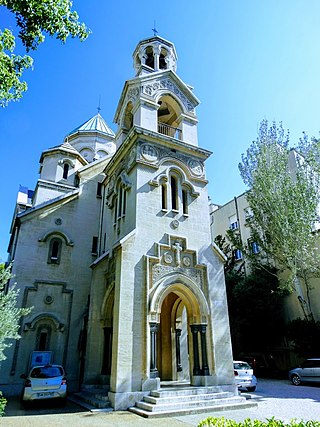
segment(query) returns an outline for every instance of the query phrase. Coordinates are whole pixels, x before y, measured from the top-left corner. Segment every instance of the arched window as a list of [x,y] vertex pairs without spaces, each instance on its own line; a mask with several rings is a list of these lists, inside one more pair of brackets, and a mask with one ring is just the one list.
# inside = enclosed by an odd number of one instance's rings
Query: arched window
[[68,177],[69,168],[69,164],[68,163],[64,163],[63,170],[63,179],[67,179]]
[[167,136],[177,139],[182,140],[182,134],[178,120],[181,115],[182,111],[181,107],[175,98],[170,95],[163,95],[158,101],[159,107],[157,111],[158,121],[158,132]]
[[171,187],[171,206],[172,210],[178,211],[179,210],[178,197],[178,184],[177,179],[175,176],[171,175],[170,183]]
[[37,351],[44,351],[49,350],[50,346],[51,326],[46,324],[41,324],[37,329],[36,343],[36,347],[35,345]]
[[145,64],[151,68],[154,69],[154,58],[153,49],[152,47],[148,47],[146,50],[146,59]]
[[120,182],[119,183],[117,189],[116,195],[114,201],[114,224],[116,224],[120,219],[125,217],[126,212],[127,196],[127,190],[124,185]]
[[162,210],[167,210],[167,188],[166,184],[161,184],[161,189],[162,205]]
[[55,237],[50,240],[49,249],[48,259],[48,263],[53,264],[59,264],[60,262],[61,252],[62,244],[62,240],[59,238],[58,238]]
[[159,61],[159,69],[165,69],[169,68],[167,67],[167,63],[165,59],[167,55],[167,51],[164,49],[162,49],[160,54]]
[[123,126],[125,130],[129,130],[132,128],[133,124],[133,116],[132,111],[133,105],[131,101],[130,101],[126,107],[124,115],[123,124]]
[[182,189],[182,199],[183,213],[184,215],[188,215],[188,193],[186,189]]

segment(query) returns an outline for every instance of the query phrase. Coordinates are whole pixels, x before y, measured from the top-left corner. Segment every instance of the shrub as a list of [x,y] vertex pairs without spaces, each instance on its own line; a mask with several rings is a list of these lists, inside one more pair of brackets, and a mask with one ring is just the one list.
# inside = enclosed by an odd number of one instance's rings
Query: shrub
[[265,421],[246,419],[242,422],[237,422],[233,420],[227,419],[223,417],[219,418],[211,417],[211,416],[199,422],[198,427],[320,427],[320,422],[312,420],[306,421],[300,420],[299,422],[295,419],[291,420],[290,423],[284,423],[283,421],[275,419],[274,417]]
[[0,393],[0,418],[5,412],[5,408],[7,401],[3,396],[1,390]]

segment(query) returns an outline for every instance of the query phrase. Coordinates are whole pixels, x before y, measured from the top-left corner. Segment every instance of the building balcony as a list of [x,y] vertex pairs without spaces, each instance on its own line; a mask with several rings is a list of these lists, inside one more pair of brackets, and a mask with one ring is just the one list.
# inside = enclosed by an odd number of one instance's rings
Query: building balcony
[[158,132],[167,136],[180,140],[182,140],[182,132],[180,129],[173,127],[161,122],[158,122]]

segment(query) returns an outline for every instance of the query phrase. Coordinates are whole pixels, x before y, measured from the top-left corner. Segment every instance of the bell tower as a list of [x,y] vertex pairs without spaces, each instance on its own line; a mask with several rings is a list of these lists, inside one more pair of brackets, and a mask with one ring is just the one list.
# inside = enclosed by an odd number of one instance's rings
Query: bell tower
[[121,145],[133,126],[138,127],[193,145],[198,146],[197,129],[197,120],[195,109],[199,102],[192,92],[192,88],[184,83],[176,74],[177,56],[173,43],[157,36],[139,42],[133,54],[134,68],[136,73],[136,77],[126,82],[117,108],[114,121],[118,124],[118,130],[116,138],[118,148]]
[[104,170],[102,215],[100,223],[99,254],[92,266],[92,276],[85,381],[92,384],[100,374],[97,354],[101,357],[102,372],[110,388],[108,396],[114,409],[126,409],[145,394],[161,388],[161,381],[187,381],[193,386],[218,386],[219,390],[230,391],[236,395],[223,270],[223,255],[211,241],[207,183],[204,163],[212,153],[198,146],[196,108],[199,103],[191,88],[176,75],[177,57],[174,44],[155,35],[139,42],[133,54],[135,77],[125,82],[115,115],[118,128],[115,139],[117,149]]

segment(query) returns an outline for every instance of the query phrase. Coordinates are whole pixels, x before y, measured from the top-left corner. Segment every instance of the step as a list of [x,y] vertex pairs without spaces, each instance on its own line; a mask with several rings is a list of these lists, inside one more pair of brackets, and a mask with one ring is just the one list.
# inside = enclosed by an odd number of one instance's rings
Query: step
[[110,405],[106,407],[100,407],[96,406],[89,402],[87,402],[80,396],[80,393],[75,393],[73,394],[68,396],[68,400],[69,400],[86,409],[90,411],[91,412],[109,412],[113,411],[113,409]]
[[136,407],[147,411],[154,412],[159,412],[176,410],[185,409],[190,409],[200,407],[205,407],[207,406],[214,407],[222,405],[242,403],[242,402],[246,402],[246,398],[233,396],[233,397],[224,398],[218,399],[205,399],[202,397],[196,400],[185,400],[180,399],[180,401],[171,403],[159,403],[153,404],[143,401],[137,402]]
[[[205,400],[220,399],[234,396],[235,395],[229,392],[221,392],[219,393],[210,393],[183,395],[183,401],[187,400],[189,401],[202,399]],[[156,404],[160,403],[158,404],[172,403],[176,401],[181,402],[182,398],[181,395],[162,397],[156,397],[152,395],[148,396],[146,396],[142,399],[146,402]]]
[[192,387],[188,386],[190,387],[185,387],[161,388],[161,390],[154,391],[150,392],[153,397],[168,397],[189,395],[193,395],[211,393],[217,393],[224,392],[223,388],[219,386],[197,387]]
[[246,402],[236,403],[220,404],[212,406],[207,406],[191,408],[184,408],[178,409],[168,410],[157,412],[153,411],[151,412],[137,407],[133,407],[129,408],[129,411],[146,418],[153,418],[173,416],[186,415],[198,413],[213,412],[225,411],[229,410],[242,409],[257,407],[259,404],[251,402],[244,401]]
[[100,391],[100,395],[96,390],[91,391],[85,390],[87,391],[82,391],[73,395],[79,402],[83,402],[90,405],[95,408],[104,409],[111,408],[111,404],[109,400],[107,395],[103,392]]

